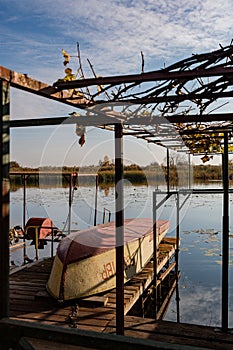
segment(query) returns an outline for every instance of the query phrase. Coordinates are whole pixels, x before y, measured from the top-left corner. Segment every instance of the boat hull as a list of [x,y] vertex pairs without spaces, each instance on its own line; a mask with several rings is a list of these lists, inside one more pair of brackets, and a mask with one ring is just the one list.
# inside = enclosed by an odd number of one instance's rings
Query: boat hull
[[[58,247],[58,251],[55,257],[54,262],[47,286],[49,293],[59,300],[67,300],[86,297],[103,292],[116,287],[116,265],[115,267],[116,254],[114,246],[107,247],[103,245],[93,252],[93,247],[89,247],[92,252],[91,256],[79,259],[79,253],[77,248],[76,259],[70,257],[69,254],[74,256],[72,249],[72,242],[80,236],[80,232],[77,236],[71,237],[74,240],[67,246],[64,242],[64,246]],[[124,245],[124,282],[126,282],[138,273],[151,258],[153,253],[153,224],[151,219],[135,219],[126,221],[125,228],[127,238],[127,232],[132,232],[136,238],[126,241]],[[158,220],[157,239],[158,244],[165,235],[169,226],[167,221]],[[108,237],[110,231],[114,231],[115,222],[107,226],[102,225],[96,226],[96,229],[102,230],[107,229]],[[86,237],[90,231],[86,230],[85,235]],[[140,234],[138,238],[138,230]],[[77,247],[80,247],[80,242]]]

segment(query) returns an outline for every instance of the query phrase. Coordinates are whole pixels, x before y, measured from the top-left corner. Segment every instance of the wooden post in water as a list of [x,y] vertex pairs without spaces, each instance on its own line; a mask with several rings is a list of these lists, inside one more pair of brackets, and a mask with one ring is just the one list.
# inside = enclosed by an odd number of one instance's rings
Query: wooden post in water
[[228,328],[228,312],[229,302],[228,298],[229,298],[228,292],[229,278],[229,191],[228,156],[228,133],[224,131],[224,151],[222,160],[223,196],[223,224],[222,229],[223,227],[222,238],[222,330],[227,332]]
[[0,121],[0,138],[1,142],[0,149],[0,173],[1,189],[0,193],[1,205],[0,234],[0,282],[0,319],[9,316],[9,137],[10,101],[10,84],[6,81],[0,79],[0,108],[1,112]]
[[123,173],[123,129],[122,124],[118,123],[115,126],[115,205],[116,227],[116,332],[119,336],[124,334],[124,212]]

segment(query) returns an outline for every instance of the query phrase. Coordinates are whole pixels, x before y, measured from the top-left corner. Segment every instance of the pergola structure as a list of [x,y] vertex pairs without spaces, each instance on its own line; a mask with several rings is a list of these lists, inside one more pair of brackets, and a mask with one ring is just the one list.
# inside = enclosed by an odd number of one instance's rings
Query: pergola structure
[[[122,178],[123,180],[122,139],[123,135],[130,135],[164,147],[192,154],[200,154],[206,156],[222,153],[223,157],[223,188],[224,198],[223,202],[222,293],[222,331],[228,331],[228,276],[229,254],[229,195],[228,172],[228,155],[229,143],[232,137],[233,119],[233,113],[226,112],[226,105],[231,109],[230,103],[233,96],[233,46],[231,45],[210,53],[195,55],[160,70],[144,73],[142,68],[142,74],[82,79],[59,80],[51,86],[33,79],[24,74],[18,73],[0,66],[1,126],[1,179],[2,186],[1,197],[2,213],[0,227],[0,257],[2,262],[0,266],[0,318],[9,318],[9,243],[8,239],[9,221],[9,190],[8,186],[9,172],[9,128],[76,123],[81,129],[87,126],[95,126],[115,131],[115,178],[117,190],[116,207],[116,275],[118,288],[117,299],[117,334],[123,334],[124,330],[124,305],[123,300],[124,294],[123,273],[124,269],[123,250],[124,220]],[[30,119],[10,120],[10,86],[72,106],[80,111],[68,116],[36,119]]]

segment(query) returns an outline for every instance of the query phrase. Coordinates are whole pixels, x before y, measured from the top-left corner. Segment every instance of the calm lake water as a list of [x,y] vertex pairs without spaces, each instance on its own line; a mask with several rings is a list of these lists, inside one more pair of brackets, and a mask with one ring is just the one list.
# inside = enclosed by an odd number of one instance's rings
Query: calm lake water
[[[192,194],[180,211],[180,235],[181,241],[179,259],[179,267],[181,274],[179,283],[180,309],[180,321],[191,323],[214,326],[221,326],[221,244],[222,222],[222,194]],[[67,220],[69,210],[68,206],[69,188],[27,188],[26,222],[30,217],[50,217],[58,228],[65,231],[68,229]],[[94,219],[96,190],[94,186],[86,187],[82,186],[73,191],[71,230],[79,230],[93,225]],[[154,187],[126,185],[124,189],[125,201],[125,218],[142,217],[152,217],[152,195]],[[115,195],[114,188],[98,189],[97,198],[97,223],[102,223],[104,207],[111,212],[111,220],[114,220]],[[11,203],[10,216],[11,226],[22,225],[23,209],[23,188],[11,193]],[[176,225],[176,203],[174,195],[159,209],[158,218],[170,220],[171,224],[168,236],[174,236]],[[229,327],[233,327],[233,283],[232,279],[233,267],[233,253],[232,238],[230,238],[229,295]],[[174,293],[165,317],[166,320],[177,321],[176,293]],[[22,252],[16,251],[11,257],[15,264],[21,264]],[[39,252],[42,257],[50,254],[50,249],[48,245],[45,250]],[[28,252],[29,257],[34,258],[35,252],[34,247],[29,247]],[[230,237],[233,236],[233,222],[230,215]],[[233,195],[230,195],[230,214],[233,210]],[[214,182],[207,187],[218,188],[222,185]],[[186,198],[181,195],[180,203]],[[163,195],[159,195],[158,200],[162,199]]]

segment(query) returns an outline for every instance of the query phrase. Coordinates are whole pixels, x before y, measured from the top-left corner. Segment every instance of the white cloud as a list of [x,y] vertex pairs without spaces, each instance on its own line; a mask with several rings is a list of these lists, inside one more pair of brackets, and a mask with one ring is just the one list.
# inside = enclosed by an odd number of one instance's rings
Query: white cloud
[[[197,53],[207,52],[218,49],[218,44],[229,45],[231,38],[231,28],[233,3],[229,0],[216,1],[208,0],[180,0],[179,2],[171,0],[140,0],[136,1],[124,0],[55,0],[38,0],[34,3],[30,0],[2,0],[0,11],[1,18],[0,29],[1,36],[0,40],[1,60],[0,64],[14,70],[26,73],[34,78],[51,84],[59,78],[64,77],[63,58],[60,51],[63,47],[71,54],[77,55],[76,42],[80,43],[82,62],[86,77],[91,77],[92,73],[86,59],[90,59],[97,75],[124,74],[137,73],[141,72],[141,61],[140,50],[145,54],[145,71],[160,69],[164,63],[168,65]],[[47,116],[61,114],[65,115],[66,106],[50,107],[47,102],[37,103],[31,98],[31,105],[27,99],[27,111],[24,100],[14,97],[13,117]],[[74,58],[71,65],[74,70],[78,67],[78,63]]]
[[[155,2],[150,0],[141,0],[136,2],[128,1],[102,1],[92,0],[68,1],[56,0],[56,7],[53,0],[32,2],[27,0],[21,1],[11,1],[18,16],[11,14],[6,20],[9,30],[8,39],[12,38],[11,45],[17,44],[15,50],[20,54],[18,58],[28,56],[32,57],[31,66],[35,62],[38,68],[38,61],[44,67],[47,62],[51,69],[58,67],[57,62],[63,59],[59,56],[62,46],[66,45],[66,47],[74,52],[76,51],[76,41],[80,42],[82,55],[85,69],[87,67],[86,58],[89,57],[98,73],[102,75],[135,72],[140,70],[140,51],[144,51],[147,70],[161,68],[163,62],[173,63],[178,59],[190,56],[193,52],[197,53],[217,49],[219,42],[226,46],[230,41],[232,4],[229,0],[215,2],[207,0],[195,0],[191,2],[187,0],[175,1],[168,1],[160,0]],[[33,23],[30,30],[22,35],[12,29],[12,23],[18,24],[24,16],[26,25],[31,18]],[[21,43],[25,51],[20,53],[19,43]]]
[[[196,324],[210,326],[221,326],[221,291],[219,287],[203,286],[199,284],[190,286],[188,289],[184,289],[184,285],[180,284],[179,292],[180,290],[180,301],[179,305],[180,309],[180,321],[184,323]],[[166,314],[165,319],[171,321],[176,321],[176,314],[177,308],[175,297],[174,295],[169,306],[168,312]],[[230,316],[232,316],[232,312],[230,309],[229,312]]]

